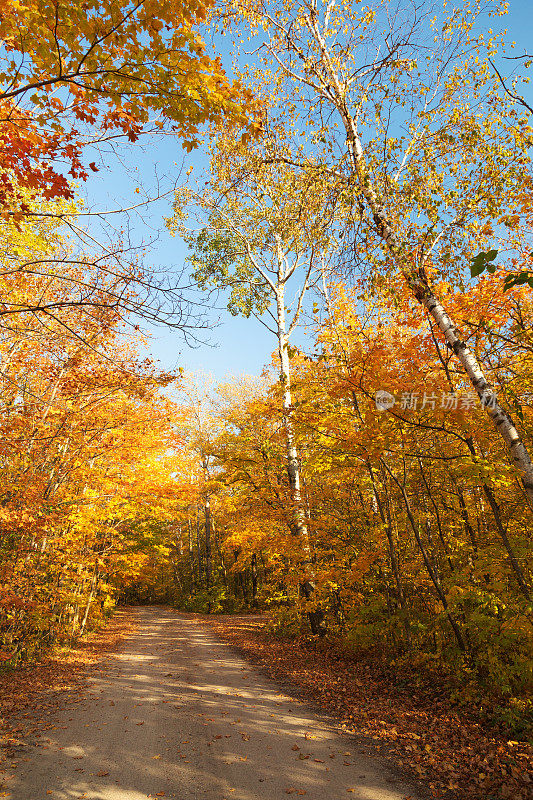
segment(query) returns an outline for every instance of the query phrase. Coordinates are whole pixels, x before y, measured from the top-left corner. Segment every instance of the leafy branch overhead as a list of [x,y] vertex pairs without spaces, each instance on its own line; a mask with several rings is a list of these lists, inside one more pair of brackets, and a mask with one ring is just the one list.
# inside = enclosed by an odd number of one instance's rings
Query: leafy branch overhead
[[43,191],[47,197],[72,197],[72,189],[56,161],[64,161],[70,176],[86,180],[89,170],[98,170],[93,160],[88,166],[82,158],[86,145],[123,138],[134,143],[143,132],[172,131],[180,137],[183,147],[190,151],[200,143],[200,128],[207,123],[223,123],[254,130],[253,105],[250,93],[238,82],[229,80],[218,57],[210,57],[198,30],[208,17],[209,5],[197,0],[185,3],[180,0],[148,0],[144,2],[39,0],[4,0],[0,23],[3,51],[0,61],[0,99],[4,156],[3,201],[16,190],[7,173],[20,185]]
[[[498,254],[498,250],[491,250],[487,252],[481,252],[472,260],[470,269],[471,277],[479,277],[485,270],[489,273],[493,274],[497,271],[497,266],[494,262]],[[516,286],[523,286],[527,284],[530,288],[533,288],[533,271],[525,269],[519,272],[509,272],[505,274],[503,286],[503,291],[507,291]],[[529,260],[532,260],[530,255]]]
[[268,284],[254,273],[254,268],[243,242],[236,234],[220,228],[214,215],[210,226],[202,229],[196,234],[186,234],[184,238],[192,251],[187,260],[191,266],[193,279],[201,289],[230,290],[228,306],[229,312],[233,315],[241,314],[247,318],[253,313],[263,314],[270,303]]

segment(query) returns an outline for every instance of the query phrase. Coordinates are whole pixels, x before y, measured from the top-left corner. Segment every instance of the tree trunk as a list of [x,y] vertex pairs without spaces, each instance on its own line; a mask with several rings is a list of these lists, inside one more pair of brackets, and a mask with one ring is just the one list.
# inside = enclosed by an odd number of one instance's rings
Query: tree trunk
[[411,647],[410,617],[408,607],[406,603],[398,562],[394,541],[390,516],[390,509],[388,509],[386,514],[377,487],[374,472],[370,462],[367,462],[367,468],[371,480],[373,492],[376,503],[382,523],[385,529],[388,543],[390,564],[395,583],[397,600],[402,612],[403,622],[408,647]]
[[258,579],[257,562],[257,558],[256,553],[252,553],[251,562],[252,591],[252,604],[255,609],[258,605],[257,599]]
[[466,652],[466,645],[462,634],[457,622],[450,611],[448,605],[447,599],[441,586],[438,574],[435,572],[420,536],[419,530],[413,515],[408,497],[404,487],[384,462],[383,463],[386,470],[401,492],[409,521],[424,562],[427,571],[448,618],[456,639],[458,645],[461,651]]
[[461,516],[465,530],[471,543],[474,555],[477,556],[478,548],[477,540],[469,518],[468,511],[464,497],[464,494],[462,490],[458,490],[458,498]]
[[206,585],[207,590],[211,587],[211,572],[212,560],[211,537],[211,519],[210,500],[209,496],[206,496],[204,508],[205,530],[205,563]]
[[202,584],[202,575],[203,571],[202,558],[202,552],[200,532],[200,517],[198,503],[196,506],[196,537],[198,565],[198,583],[201,588]]
[[193,537],[190,517],[189,514],[187,519],[188,531],[188,556],[189,564],[190,580],[190,584],[191,592],[194,592],[196,587],[196,582],[195,569],[194,558]]
[[83,636],[87,623],[90,609],[95,596],[96,590],[98,583],[98,571],[99,570],[95,569],[92,580],[90,592],[85,609],[82,621],[79,632],[79,636]]
[[[282,392],[282,403],[286,445],[287,468],[292,509],[292,518],[291,529],[297,538],[303,554],[303,559],[301,563],[303,575],[300,584],[300,594],[310,601],[316,587],[316,578],[313,566],[311,549],[304,505],[301,492],[300,468],[293,426],[293,413],[288,335],[286,331],[284,297],[284,289],[280,273],[276,297],[278,336],[278,346],[280,362],[280,381]],[[312,634],[324,635],[326,631],[324,612],[320,607],[307,613]]]

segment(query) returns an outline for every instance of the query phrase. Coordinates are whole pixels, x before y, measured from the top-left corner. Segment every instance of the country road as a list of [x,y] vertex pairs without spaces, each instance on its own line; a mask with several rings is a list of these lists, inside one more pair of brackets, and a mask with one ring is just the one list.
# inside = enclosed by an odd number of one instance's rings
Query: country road
[[79,702],[68,704],[50,719],[42,718],[42,733],[21,754],[19,764],[8,779],[6,798],[13,800],[141,800],[160,797],[181,800],[280,800],[305,796],[306,800],[417,800],[418,795],[379,760],[363,753],[360,743],[335,731],[328,723],[237,656],[230,646],[217,640],[208,626],[183,615],[158,608],[140,608],[138,630],[108,659],[104,667],[89,678],[87,688]]

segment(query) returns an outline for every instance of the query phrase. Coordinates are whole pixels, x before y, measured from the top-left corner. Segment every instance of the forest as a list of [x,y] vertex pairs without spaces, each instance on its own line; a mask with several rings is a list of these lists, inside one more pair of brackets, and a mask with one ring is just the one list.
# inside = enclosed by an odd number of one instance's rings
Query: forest
[[[528,85],[533,58],[508,41],[505,3],[494,0],[367,0],[231,0],[219,2],[168,0],[0,0],[1,402],[0,670],[12,670],[101,626],[119,603],[159,603],[203,614],[250,612],[265,615],[271,637],[334,643],[346,652],[445,678],[515,739],[531,738],[533,671],[533,240],[532,112]],[[172,138],[185,159],[160,227],[186,244],[183,272],[201,300],[191,300],[179,279],[152,266],[149,248],[131,245],[128,229],[108,227],[108,211],[87,209],[80,190],[118,144],[132,158],[157,137]],[[262,374],[217,381],[205,375],[164,369],[149,354],[148,326],[159,322],[186,338],[198,326],[197,303],[248,319],[250,338],[261,324],[272,335]],[[200,148],[203,166],[188,160]]]

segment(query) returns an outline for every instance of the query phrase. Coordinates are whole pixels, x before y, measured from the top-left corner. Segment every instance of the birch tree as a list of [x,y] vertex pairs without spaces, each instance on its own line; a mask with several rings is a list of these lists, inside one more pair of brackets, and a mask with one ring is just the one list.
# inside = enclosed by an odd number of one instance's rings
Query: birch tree
[[[173,217],[169,222],[170,229],[182,234],[191,247],[191,262],[194,279],[202,289],[229,291],[228,308],[233,315],[255,316],[276,338],[279,360],[281,400],[286,447],[286,461],[291,507],[290,527],[301,548],[301,593],[309,601],[315,589],[313,557],[301,487],[301,466],[294,430],[294,401],[291,383],[291,339],[301,319],[307,295],[322,279],[334,246],[327,210],[326,182],[314,173],[297,173],[289,165],[266,164],[267,156],[283,151],[271,140],[253,149],[221,135],[213,152],[210,177],[201,192],[185,187],[177,192]],[[314,633],[322,632],[323,613],[311,607],[308,615]],[[191,231],[184,222],[186,210],[197,214],[199,229]]]
[[502,45],[502,35],[475,33],[506,12],[501,2],[432,3],[420,0],[375,0],[366,4],[332,0],[282,0],[273,3],[237,4],[236,18],[248,20],[264,60],[252,78],[269,108],[270,125],[281,125],[289,107],[299,122],[285,127],[293,142],[291,155],[283,161],[305,171],[312,169],[328,179],[344,209],[349,244],[345,250],[345,266],[372,287],[373,282],[389,283],[393,291],[395,277],[401,278],[435,324],[504,441],[530,503],[533,499],[533,464],[514,422],[493,391],[484,371],[446,307],[445,298],[438,293],[440,277],[462,286],[472,254],[518,223],[524,211],[523,194],[530,179],[528,148],[532,142],[526,114],[511,98],[501,95],[490,60]]

